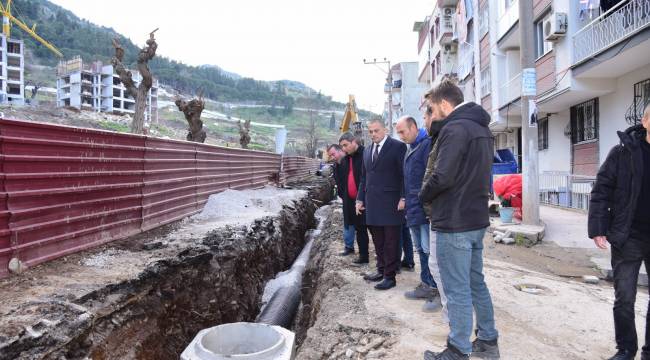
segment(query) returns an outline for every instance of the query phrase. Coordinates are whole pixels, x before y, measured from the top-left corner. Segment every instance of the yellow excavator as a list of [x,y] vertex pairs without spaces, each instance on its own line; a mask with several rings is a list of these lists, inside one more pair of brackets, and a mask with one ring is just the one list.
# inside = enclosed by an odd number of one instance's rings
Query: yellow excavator
[[362,145],[363,143],[363,136],[361,123],[358,116],[358,110],[355,99],[354,95],[349,95],[349,101],[347,104],[345,113],[344,113],[340,128],[341,133],[352,131],[359,140]]
[[5,4],[0,3],[0,13],[3,18],[2,27],[2,31],[6,38],[10,38],[11,32],[11,28],[12,22],[19,27],[59,57],[63,57],[63,54],[53,45],[44,39],[36,33],[36,23],[31,28],[26,24],[22,21],[13,16],[11,11],[12,5],[12,0],[7,0]]
[[358,117],[358,112],[356,104],[354,95],[349,95],[349,101],[347,104],[345,113],[344,113],[340,128],[340,132],[343,133],[350,131],[351,127],[358,122],[359,122]]

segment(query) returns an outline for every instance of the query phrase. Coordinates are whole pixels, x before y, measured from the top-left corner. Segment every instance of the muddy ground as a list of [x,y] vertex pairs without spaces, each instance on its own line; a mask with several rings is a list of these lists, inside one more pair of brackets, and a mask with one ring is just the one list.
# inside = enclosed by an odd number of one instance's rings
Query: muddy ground
[[[546,243],[529,248],[494,243],[490,236],[486,236],[485,267],[486,280],[492,294],[500,338],[501,358],[506,360],[546,359],[550,360],[589,359],[606,359],[614,353],[612,309],[614,295],[612,285],[602,281],[597,285],[584,284],[578,277],[597,274],[589,261],[590,251],[582,249],[562,249]],[[398,287],[385,292],[376,291],[361,276],[372,267],[359,268],[350,265],[351,258],[336,256],[342,249],[341,212],[335,210],[330,224],[312,250],[313,257],[306,274],[303,295],[308,303],[299,315],[297,328],[299,345],[297,356],[298,360],[336,359],[421,359],[425,350],[441,350],[445,346],[448,327],[441,319],[440,313],[423,313],[420,309],[422,302],[404,299],[403,293],[419,284],[418,272],[403,272],[397,277]],[[638,329],[642,331],[648,300],[647,289],[641,288],[636,307]],[[520,291],[514,286],[531,283],[545,290],[540,295]]]
[[314,225],[314,213],[317,207],[331,198],[331,184],[323,180],[311,179],[292,185],[305,191],[291,192],[296,199],[274,216],[267,216],[239,226],[211,226],[210,222],[193,223],[186,221],[90,251],[66,257],[29,270],[22,275],[0,280],[0,359],[176,359],[199,330],[223,323],[254,320],[258,312],[265,283],[277,273],[289,267],[304,245],[306,230]]

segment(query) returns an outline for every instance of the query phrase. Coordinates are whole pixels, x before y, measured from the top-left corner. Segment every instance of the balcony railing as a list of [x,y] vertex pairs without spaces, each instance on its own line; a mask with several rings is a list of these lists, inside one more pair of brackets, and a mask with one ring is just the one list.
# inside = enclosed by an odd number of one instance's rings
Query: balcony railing
[[582,176],[559,172],[546,172],[539,175],[539,190],[540,202],[545,204],[575,209],[588,210],[591,191],[596,181],[596,177]]
[[628,3],[622,2],[621,3],[595,19],[575,34],[573,38],[573,65],[577,64],[591,57],[629,37],[650,25],[650,0],[630,0]]
[[507,34],[510,29],[518,22],[519,16],[519,1],[515,0],[501,13],[497,22],[497,38],[500,39]]
[[499,96],[499,107],[504,106],[517,99],[521,97],[521,72],[500,87]]

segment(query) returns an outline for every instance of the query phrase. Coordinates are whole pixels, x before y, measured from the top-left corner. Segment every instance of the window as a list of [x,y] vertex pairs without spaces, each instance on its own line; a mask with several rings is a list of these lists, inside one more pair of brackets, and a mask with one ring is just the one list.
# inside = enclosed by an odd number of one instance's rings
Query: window
[[544,150],[548,149],[548,117],[539,120],[538,127],[538,150]]
[[439,39],[437,38],[441,35],[440,24],[440,18],[438,17],[435,22],[435,39]]
[[431,74],[432,80],[435,80],[437,75],[437,71],[436,70],[437,64],[435,59],[431,64],[431,68],[432,76]]
[[544,40],[544,21],[549,19],[551,17],[552,13],[549,11],[538,21],[534,23],[535,49],[535,57],[539,58],[551,51],[553,47],[553,43]]
[[489,10],[488,6],[483,6],[485,7],[481,10],[481,14],[478,20],[479,22],[479,37],[481,38],[487,34],[489,30]]
[[436,74],[440,74],[441,72],[441,58],[440,53],[438,53],[435,60],[436,64],[435,68]]
[[491,93],[491,78],[490,67],[486,67],[485,69],[481,70],[480,77],[481,75],[481,95],[480,93],[481,98],[485,97]]
[[573,144],[591,140],[597,140],[598,138],[599,116],[598,99],[596,98],[572,107],[570,108],[571,126],[571,140]]
[[634,96],[632,104],[628,109],[626,113],[626,118],[627,122],[631,125],[635,125],[640,123],[643,116],[643,113],[647,104],[650,104],[650,78],[634,84]]
[[473,2],[472,0],[465,0],[465,10],[466,14],[465,19],[469,20],[470,19],[472,18],[473,14],[473,10],[472,6]]
[[474,32],[473,34],[474,21],[472,20],[470,20],[467,25],[467,33],[466,42],[470,44],[472,46],[474,46]]

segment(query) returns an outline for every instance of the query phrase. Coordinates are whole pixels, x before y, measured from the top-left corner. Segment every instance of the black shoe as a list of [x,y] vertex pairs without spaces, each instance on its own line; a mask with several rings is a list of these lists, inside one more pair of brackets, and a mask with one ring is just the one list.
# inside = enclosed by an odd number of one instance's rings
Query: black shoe
[[366,257],[359,257],[352,261],[353,264],[364,265],[362,264],[367,264],[369,263],[369,259]]
[[373,273],[364,275],[364,280],[375,282],[379,281],[383,279],[383,274],[376,272]]
[[637,352],[632,352],[628,350],[620,350],[612,357],[608,359],[611,360],[634,360],[636,353]]
[[377,290],[387,290],[396,286],[396,281],[393,279],[382,279],[384,280],[373,287]]
[[347,256],[355,253],[353,248],[348,248],[346,247],[343,252],[339,253],[339,256]]
[[650,352],[646,351],[642,351],[641,356],[641,360],[650,360]]
[[469,360],[469,355],[462,353],[454,347],[452,345],[448,344],[446,349],[439,353],[435,353],[427,350],[424,354],[424,360]]
[[472,357],[475,357],[488,360],[496,360],[500,359],[499,349],[497,340],[487,341],[476,338],[472,344]]
[[413,272],[415,269],[415,265],[413,264],[409,264],[401,261],[400,268],[406,271]]

